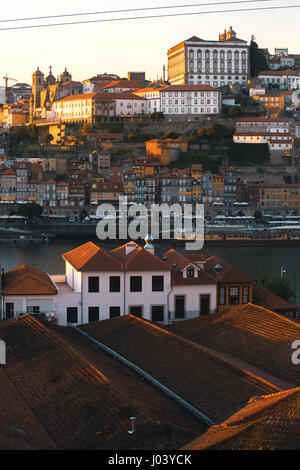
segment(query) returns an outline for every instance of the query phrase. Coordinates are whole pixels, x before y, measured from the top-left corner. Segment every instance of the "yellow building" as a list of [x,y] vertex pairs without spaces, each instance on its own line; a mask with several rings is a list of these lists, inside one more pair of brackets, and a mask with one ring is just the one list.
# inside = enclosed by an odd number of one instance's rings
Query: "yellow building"
[[167,164],[171,163],[171,161],[176,160],[180,152],[188,152],[188,139],[173,139],[167,138],[169,139],[153,139],[146,142],[146,153],[148,156],[152,156],[159,159],[162,163]]
[[281,94],[266,94],[264,95],[253,95],[253,99],[260,102],[269,113],[271,118],[278,118],[279,114],[284,107],[284,96]]
[[123,193],[123,187],[122,183],[109,181],[110,182],[96,182],[91,184],[90,191],[90,203],[102,204],[103,203],[112,203],[119,204],[119,198]]
[[222,203],[224,199],[224,177],[223,175],[215,174],[212,178],[213,201],[213,202],[217,202]]
[[67,207],[69,204],[69,184],[65,182],[58,182],[56,186],[56,191],[57,205],[61,207]]
[[259,207],[287,207],[300,208],[300,186],[299,182],[294,184],[259,184],[257,185],[259,192]]

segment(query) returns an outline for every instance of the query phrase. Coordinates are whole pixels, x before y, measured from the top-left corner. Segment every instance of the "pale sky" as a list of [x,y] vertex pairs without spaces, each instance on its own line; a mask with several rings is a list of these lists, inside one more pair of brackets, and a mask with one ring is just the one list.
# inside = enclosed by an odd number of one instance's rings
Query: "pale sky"
[[[272,54],[275,47],[288,47],[291,53],[300,53],[299,28],[300,8],[293,9],[213,14],[154,19],[130,20],[125,21],[39,28],[11,31],[0,31],[1,42],[1,76],[0,85],[4,85],[2,78],[6,73],[20,82],[31,83],[31,75],[38,65],[44,73],[48,74],[48,66],[52,65],[55,77],[66,68],[72,73],[74,80],[83,80],[97,74],[106,72],[126,76],[128,71],[145,71],[147,79],[153,79],[162,75],[163,64],[167,65],[167,50],[183,40],[195,35],[203,39],[217,40],[220,32],[232,25],[238,37],[249,41],[253,33],[259,46],[268,48]],[[120,0],[105,1],[101,0],[52,0],[48,2],[39,2],[35,0],[16,0],[9,2],[2,1],[1,19],[11,19],[50,15],[160,6],[179,5],[183,4],[180,0],[129,0],[125,2]],[[104,15],[97,18],[104,18],[126,16],[138,16],[207,10],[212,10],[289,5],[300,5],[299,0],[270,0],[265,2],[225,5],[211,5],[216,1],[225,0],[185,0],[185,4],[210,3],[210,6],[182,8],[175,10],[161,10],[155,11]],[[20,25],[53,23],[73,21],[90,20],[95,18],[90,16],[85,17],[81,17],[31,21],[32,22],[6,23],[0,22],[0,28]]]

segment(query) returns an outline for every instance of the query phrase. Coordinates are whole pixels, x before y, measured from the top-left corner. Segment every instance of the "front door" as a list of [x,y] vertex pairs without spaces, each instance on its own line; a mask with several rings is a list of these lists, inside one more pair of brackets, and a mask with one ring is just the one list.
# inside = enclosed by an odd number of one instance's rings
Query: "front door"
[[186,317],[185,316],[185,296],[175,296],[175,318],[177,319]]
[[210,312],[210,295],[206,294],[204,295],[200,295],[200,316],[209,314]]

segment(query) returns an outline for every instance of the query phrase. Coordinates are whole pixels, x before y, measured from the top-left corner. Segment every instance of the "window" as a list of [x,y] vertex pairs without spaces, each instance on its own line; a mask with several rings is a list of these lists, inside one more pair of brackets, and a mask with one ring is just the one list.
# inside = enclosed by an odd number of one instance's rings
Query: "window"
[[239,287],[230,287],[229,294],[229,304],[232,305],[238,305],[239,303]]
[[130,279],[130,291],[133,292],[141,292],[142,290],[142,276],[131,276]]
[[67,307],[67,323],[78,323],[78,308],[76,307]]
[[121,316],[120,315],[120,307],[118,306],[114,306],[110,307],[110,318],[117,317]]
[[14,316],[14,303],[12,302],[7,302],[6,305],[6,318],[13,318]]
[[89,276],[88,279],[88,292],[91,293],[99,292],[99,277]]
[[188,269],[187,267],[187,277],[190,278],[194,278],[194,273],[195,275],[194,270],[194,268],[193,267],[189,267]]
[[164,276],[152,276],[152,291],[155,292],[162,292],[164,289]]
[[110,292],[120,292],[120,276],[110,276]]
[[130,314],[141,318],[143,314],[143,307],[141,306],[130,306]]
[[164,321],[164,306],[152,306],[152,321],[157,321],[161,322]]
[[226,291],[225,287],[221,287],[219,291],[219,304],[221,305],[225,305],[226,299],[225,297]]
[[245,304],[249,302],[249,288],[248,286],[244,286],[243,289],[243,304]]
[[88,319],[89,323],[99,321],[99,307],[89,307],[88,310]]
[[35,314],[40,313],[40,307],[38,306],[28,306],[27,308],[27,312],[30,314]]

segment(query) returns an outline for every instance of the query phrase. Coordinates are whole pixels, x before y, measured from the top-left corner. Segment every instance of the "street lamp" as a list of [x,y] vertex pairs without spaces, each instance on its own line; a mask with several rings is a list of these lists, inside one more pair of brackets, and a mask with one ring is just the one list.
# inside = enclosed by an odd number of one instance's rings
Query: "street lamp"
[[283,273],[284,275],[287,271],[287,267],[283,266],[281,266],[280,271],[280,276],[283,277]]

